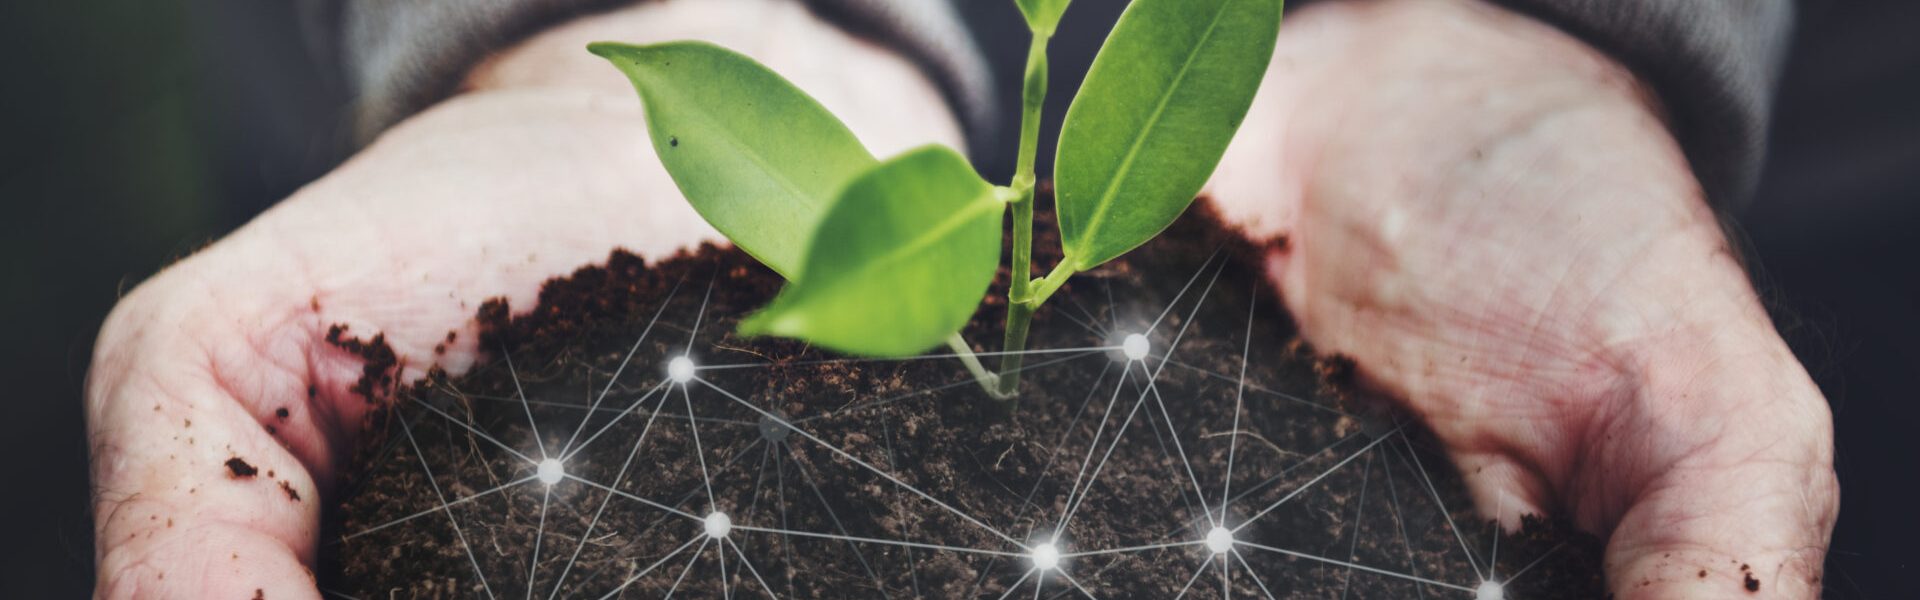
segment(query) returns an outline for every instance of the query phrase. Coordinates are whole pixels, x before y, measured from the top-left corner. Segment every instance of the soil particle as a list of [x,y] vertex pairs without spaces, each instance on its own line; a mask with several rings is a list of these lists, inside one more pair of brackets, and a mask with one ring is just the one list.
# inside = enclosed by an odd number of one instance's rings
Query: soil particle
[[282,480],[279,482],[279,486],[291,501],[300,502],[301,498],[295,488],[288,481]]
[[1757,592],[1760,588],[1760,582],[1750,573],[1744,573],[1744,586],[1747,591],[1751,593]]
[[276,409],[275,414],[276,417],[282,420],[287,420],[290,416],[290,411],[287,407],[283,407]]
[[349,327],[343,323],[331,326],[325,339],[329,344],[346,351],[362,359],[363,364],[361,377],[348,389],[371,403],[377,403],[388,397],[396,381],[397,355],[386,341],[383,334],[377,334],[369,341],[346,335]]
[[265,600],[265,598],[263,589],[257,588],[251,600]]
[[255,476],[259,472],[256,468],[240,457],[234,457],[227,460],[225,463],[230,472],[230,476],[234,478],[250,478]]
[[1344,354],[1332,354],[1315,359],[1313,369],[1320,383],[1327,390],[1343,398],[1351,397],[1356,390],[1355,379],[1356,366],[1353,360]]

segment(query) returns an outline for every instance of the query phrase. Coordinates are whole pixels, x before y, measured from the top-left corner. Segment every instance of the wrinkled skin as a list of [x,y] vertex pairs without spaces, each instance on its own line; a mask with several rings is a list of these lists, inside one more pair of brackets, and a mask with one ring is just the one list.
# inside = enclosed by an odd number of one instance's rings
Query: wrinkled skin
[[[1608,575],[1623,599],[1747,597],[1736,562],[1750,564],[1764,597],[1812,598],[1836,504],[1827,406],[1770,327],[1670,138],[1628,76],[1577,43],[1541,26],[1461,0],[1394,0],[1363,5],[1324,3],[1290,14],[1267,86],[1212,186],[1225,212],[1257,235],[1288,235],[1292,243],[1271,257],[1272,276],[1315,344],[1353,356],[1366,383],[1404,402],[1440,434],[1488,513],[1561,512],[1608,538]],[[597,16],[548,31],[476,69],[465,92],[397,126],[346,164],[221,241],[140,285],[105,322],[85,398],[93,453],[100,598],[313,598],[319,509],[370,405],[347,390],[361,370],[357,358],[324,342],[329,325],[346,323],[352,336],[384,334],[410,377],[437,363],[457,372],[476,360],[471,312],[490,296],[528,307],[542,279],[603,258],[616,245],[656,258],[716,237],[681,200],[650,151],[637,106],[620,75],[579,50],[586,40],[704,38],[750,53],[808,89],[883,156],[923,142],[960,139],[932,86],[899,57],[835,31],[792,5],[662,2]],[[225,462],[240,456],[260,472],[236,479]]]
[[1405,0],[1367,4],[1325,4],[1290,16],[1267,86],[1213,183],[1224,209],[1259,235],[1288,235],[1288,248],[1269,256],[1269,270],[1306,334],[1320,349],[1350,355],[1365,383],[1405,403],[1434,429],[1467,479],[1480,508],[1512,527],[1524,513],[1561,514],[1606,537],[1609,585],[1622,598],[1748,598],[1746,564],[1765,598],[1813,598],[1837,506],[1829,407],[1775,332],[1679,152],[1643,91],[1616,65],[1555,30],[1512,14],[1467,2]]

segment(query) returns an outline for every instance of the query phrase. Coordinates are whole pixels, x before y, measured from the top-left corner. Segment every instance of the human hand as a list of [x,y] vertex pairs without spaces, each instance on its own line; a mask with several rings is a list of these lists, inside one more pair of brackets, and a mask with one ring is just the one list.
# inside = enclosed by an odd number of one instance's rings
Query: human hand
[[1290,14],[1266,85],[1211,186],[1224,214],[1256,234],[1289,238],[1269,259],[1270,272],[1306,335],[1318,348],[1354,358],[1363,383],[1400,400],[1433,429],[1467,479],[1479,507],[1512,527],[1524,513],[1561,514],[1605,538],[1608,584],[1620,598],[1815,598],[1819,594],[1822,563],[1837,508],[1830,413],[1822,396],[1776,334],[1652,101],[1625,70],[1571,38],[1537,22],[1469,0],[1393,0],[1369,3],[1321,3]]
[[92,449],[97,575],[96,598],[318,598],[310,568],[317,552],[321,507],[372,403],[348,390],[362,375],[360,358],[325,341],[330,326],[344,323],[349,337],[385,336],[406,379],[437,363],[457,373],[475,361],[477,336],[469,317],[492,296],[528,308],[544,279],[603,259],[617,246],[657,259],[718,236],[688,207],[652,152],[633,93],[623,76],[583,50],[587,41],[703,38],[752,54],[807,89],[883,156],[930,141],[959,146],[958,127],[935,88],[907,61],[817,20],[798,4],[706,2],[652,3],[580,20],[542,34],[475,70],[464,93],[406,121],[339,168],[218,243],[170,267],[123,298],[102,329],[88,382],[86,412]]

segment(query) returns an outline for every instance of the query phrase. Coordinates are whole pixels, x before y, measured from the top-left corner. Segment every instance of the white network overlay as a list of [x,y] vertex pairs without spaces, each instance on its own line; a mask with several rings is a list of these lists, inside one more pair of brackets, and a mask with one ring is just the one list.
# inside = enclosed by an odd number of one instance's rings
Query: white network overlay
[[[1364,422],[1328,403],[1301,398],[1248,379],[1248,357],[1259,337],[1249,299],[1237,373],[1217,372],[1181,361],[1181,343],[1204,308],[1227,261],[1216,252],[1163,307],[1140,307],[1141,322],[1123,327],[1110,287],[1105,320],[1077,304],[1054,312],[1102,343],[1085,347],[1026,350],[1024,372],[1077,367],[1101,372],[1063,431],[1034,433],[1032,439],[1057,439],[1029,490],[1007,489],[1022,514],[1018,523],[990,523],[947,492],[910,484],[906,469],[862,458],[821,432],[830,420],[930,398],[933,392],[975,385],[956,365],[955,380],[905,394],[859,400],[800,418],[787,418],[772,393],[729,390],[711,380],[721,370],[775,367],[775,363],[703,364],[697,340],[714,285],[685,324],[661,319],[679,286],[665,297],[605,385],[564,399],[523,385],[510,353],[503,353],[516,395],[465,399],[518,404],[532,438],[511,443],[444,404],[410,397],[387,455],[414,463],[427,484],[402,517],[344,532],[332,544],[349,544],[368,534],[405,528],[447,537],[464,553],[472,572],[434,575],[472,577],[476,598],[654,597],[634,587],[648,576],[672,582],[662,597],[673,597],[688,581],[715,580],[723,598],[785,598],[813,571],[798,544],[824,544],[855,559],[833,568],[871,578],[874,587],[846,592],[847,597],[942,597],[921,585],[923,565],[934,556],[958,556],[980,572],[967,598],[1294,597],[1290,580],[1316,578],[1345,596],[1493,600],[1520,595],[1506,588],[1557,549],[1537,553],[1510,573],[1500,571],[1499,535],[1460,529],[1427,469],[1437,459],[1396,424],[1369,424],[1317,447],[1282,448],[1260,432],[1243,428],[1241,415],[1280,403],[1304,404],[1316,418]],[[1180,497],[1165,516],[1093,514],[1099,495],[1116,493],[1101,476],[1120,448],[1163,458]],[[828,496],[873,493],[880,489],[894,510],[920,516],[912,521],[970,533],[962,539],[878,536],[850,530]],[[647,432],[682,427],[698,478],[681,497],[644,497],[629,491],[634,479],[669,480]],[[450,482],[451,464],[432,464],[422,447],[460,445],[459,452],[514,457],[524,468],[490,482]],[[1162,589],[1101,592],[1092,584],[1129,556],[1174,573]],[[636,552],[617,570],[577,568],[583,550],[615,537],[650,539],[671,550]],[[1169,403],[1210,402],[1231,408],[1232,427],[1205,431],[1177,423]],[[1264,539],[1259,522],[1334,517],[1342,524],[1312,539]],[[1226,393],[1187,399],[1161,389],[1169,366],[1215,380]],[[1074,533],[1089,519],[1117,519],[1138,543],[1086,547]],[[507,522],[532,523],[536,533],[530,547],[485,542],[486,529]],[[525,493],[539,499],[537,515],[476,510],[483,499]],[[656,515],[647,531],[607,531],[603,518],[611,509]],[[570,463],[589,447],[623,462],[609,478]],[[829,517],[815,528],[789,522],[789,506],[812,501]],[[1037,497],[1057,460],[1074,478],[1056,498]],[[870,484],[819,486],[822,470],[838,465]],[[729,456],[711,456],[717,433],[754,441]],[[666,354],[640,356],[644,341],[681,329]],[[1234,473],[1265,462],[1273,476],[1236,485]],[[416,435],[422,421],[435,419],[460,438]],[[1423,574],[1419,566],[1435,556],[1470,567]],[[637,438],[605,434],[625,419],[645,420]],[[517,573],[488,572],[480,556],[509,557]],[[1302,499],[1323,494],[1326,515],[1300,515]],[[549,518],[561,502],[574,502],[578,518]],[[882,581],[886,570],[906,571],[906,589]],[[884,439],[891,457],[896,430],[865,432],[869,439]],[[1349,486],[1336,490],[1322,484],[1338,473]],[[952,354],[931,354],[902,360],[952,360]],[[812,362],[885,363],[889,360],[830,359]],[[1389,595],[1367,579],[1400,585]],[[525,582],[524,590],[498,587],[506,579]],[[1372,553],[1361,552],[1362,536],[1377,543]],[[321,589],[329,597],[362,599],[339,591]]]

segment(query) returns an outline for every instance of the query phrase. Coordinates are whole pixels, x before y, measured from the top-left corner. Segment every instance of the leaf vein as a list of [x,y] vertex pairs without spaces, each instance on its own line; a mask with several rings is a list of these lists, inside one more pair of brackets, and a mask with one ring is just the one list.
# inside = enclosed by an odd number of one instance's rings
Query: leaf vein
[[[1228,7],[1234,0],[1223,1],[1206,29],[1159,100],[1144,126],[1138,129],[1116,174],[1106,182],[1100,201],[1096,204],[1095,211],[1089,220],[1088,228],[1079,240],[1081,247],[1092,244],[1121,182],[1127,177],[1144,144],[1144,140],[1159,121],[1174,95],[1184,81],[1196,59],[1210,40]],[[1078,262],[1084,260],[1086,248],[1078,248],[1083,251],[1075,258],[1077,271],[1088,267]]]

